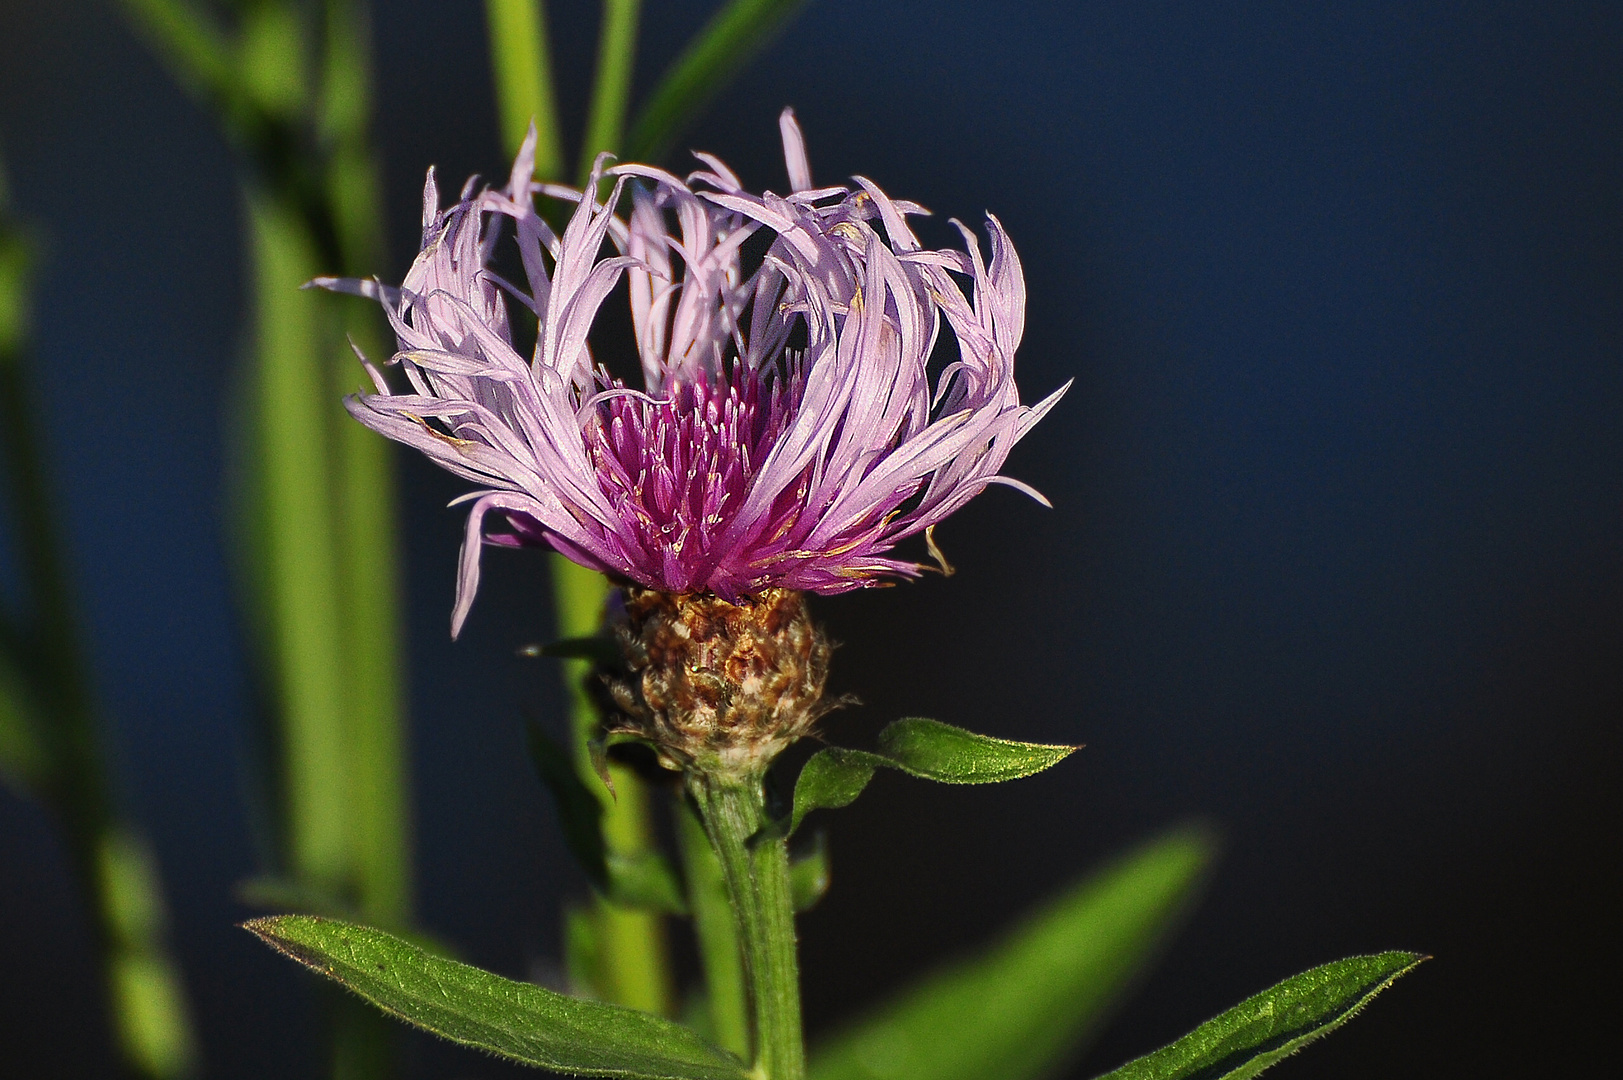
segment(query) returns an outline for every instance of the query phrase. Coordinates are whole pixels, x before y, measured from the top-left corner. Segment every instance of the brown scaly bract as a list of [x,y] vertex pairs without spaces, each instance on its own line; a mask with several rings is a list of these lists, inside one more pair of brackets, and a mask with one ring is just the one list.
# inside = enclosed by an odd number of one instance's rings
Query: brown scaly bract
[[671,594],[628,586],[625,590],[625,617],[613,628],[628,671],[610,680],[609,690],[628,723],[622,729],[654,742],[670,766],[744,778],[759,775],[784,748],[809,732],[816,720],[840,703],[822,701],[831,647],[808,613],[803,592],[772,588],[737,605],[710,594]]

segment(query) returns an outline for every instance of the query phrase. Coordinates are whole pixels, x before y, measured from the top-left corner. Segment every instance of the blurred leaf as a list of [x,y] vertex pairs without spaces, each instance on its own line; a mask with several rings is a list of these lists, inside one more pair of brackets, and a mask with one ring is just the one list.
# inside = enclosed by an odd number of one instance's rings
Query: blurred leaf
[[817,830],[810,850],[791,859],[790,866],[790,885],[794,908],[797,913],[806,911],[815,906],[827,892],[831,881],[831,875],[825,834]]
[[905,718],[889,724],[880,733],[877,753],[828,747],[808,759],[796,782],[790,832],[796,830],[807,813],[816,810],[847,806],[861,793],[879,766],[901,770],[915,777],[956,784],[992,783],[1026,777],[1051,767],[1079,748],[1075,746],[1025,743],[975,734],[948,724],[922,718]]
[[169,63],[179,81],[191,91],[221,97],[233,92],[237,75],[232,50],[218,30],[188,0],[121,0],[130,19]]
[[1232,1008],[1168,1046],[1133,1061],[1098,1079],[1112,1080],[1246,1080],[1350,1020],[1368,1001],[1427,958],[1418,954],[1393,951],[1370,956],[1356,956],[1318,967],[1286,980]]
[[383,1010],[447,1039],[536,1067],[573,1074],[637,1077],[653,1080],[745,1080],[750,1074],[734,1056],[705,1042],[687,1027],[635,1010],[565,996],[529,983],[509,980],[473,967],[436,957],[382,931],[315,917],[294,915],[253,920],[243,925],[277,950],[341,984]]
[[815,1049],[808,1080],[1025,1080],[1048,1075],[1075,1050],[1180,917],[1214,852],[1211,840],[1199,829],[1182,829],[1150,842],[1076,885],[1020,924],[987,950],[931,976]]
[[655,850],[644,850],[632,853],[609,852],[606,860],[608,873],[607,898],[618,905],[641,908],[677,915],[686,915],[688,910],[681,883],[667,860]]
[[605,848],[601,825],[603,806],[598,796],[588,790],[575,766],[573,755],[548,736],[533,720],[528,726],[530,755],[538,773],[553,797],[567,846],[594,885],[600,889],[606,888],[608,879]]
[[745,67],[801,7],[805,0],[732,0],[713,16],[666,72],[644,104],[626,142],[626,157],[632,160],[656,162],[709,100]]
[[598,635],[569,638],[541,645],[528,645],[519,650],[521,655],[529,657],[546,657],[589,661],[596,666],[611,668],[617,667],[621,660],[617,646],[610,638]]
[[9,655],[0,650],[0,777],[20,795],[35,793],[45,780],[49,766],[48,756],[40,737],[37,713],[28,687]]
[[192,1072],[198,1058],[189,1023],[188,1012],[178,973],[161,953],[115,949],[110,959],[108,974],[113,1015],[119,1041],[126,1057],[147,1075],[158,1077],[184,1076]]

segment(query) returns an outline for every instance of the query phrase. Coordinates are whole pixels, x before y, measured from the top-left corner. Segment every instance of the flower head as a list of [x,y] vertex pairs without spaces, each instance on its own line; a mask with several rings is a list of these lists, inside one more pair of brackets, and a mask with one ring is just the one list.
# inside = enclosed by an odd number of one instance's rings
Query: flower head
[[[595,173],[585,193],[533,182],[533,137],[519,154],[506,189],[472,191],[442,211],[432,171],[425,190],[422,249],[400,288],[353,280],[318,279],[317,284],[380,299],[397,335],[408,392],[393,392],[374,368],[376,391],[346,402],[358,420],[474,482],[452,629],[457,633],[474,598],[482,544],[547,546],[586,566],[665,593],[709,592],[734,603],[776,588],[836,593],[920,573],[919,564],[889,555],[898,541],[934,526],[993,482],[1033,490],[998,473],[1010,449],[1064,393],[1064,386],[1035,406],[1020,405],[1012,363],[1023,330],[1025,291],[1018,256],[997,219],[989,216],[990,260],[962,224],[965,251],[924,249],[906,220],[925,211],[858,177],[854,187],[813,188],[800,130],[787,109],[780,119],[791,192],[750,194],[719,160],[699,154],[704,168],[686,179],[633,163]],[[622,275],[626,276],[644,386],[628,387],[593,362],[586,337],[599,309]],[[497,243],[510,222],[528,287],[511,284],[490,268]],[[572,199],[577,205],[559,237],[534,209],[536,194]],[[533,315],[538,331],[531,356],[520,354],[506,304],[510,298]],[[957,343],[957,355],[932,381],[928,368],[944,321]],[[613,214],[629,184],[631,209],[626,220]],[[613,179],[612,194],[598,203],[599,178]]]

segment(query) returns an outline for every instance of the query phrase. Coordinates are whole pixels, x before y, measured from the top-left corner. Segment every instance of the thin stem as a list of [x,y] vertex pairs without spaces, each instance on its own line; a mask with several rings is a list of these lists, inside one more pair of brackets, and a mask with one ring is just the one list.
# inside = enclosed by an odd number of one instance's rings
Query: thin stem
[[544,180],[559,180],[564,169],[551,70],[551,58],[544,7],[541,0],[486,0],[487,21],[502,139],[509,154],[516,154],[531,121],[535,123],[538,136],[535,165],[537,174]]
[[739,928],[753,1018],[755,1074],[763,1080],[803,1080],[805,1070],[796,939],[786,839],[761,832],[766,823],[761,777],[739,778],[689,774],[689,789],[701,811],[708,835],[719,858]]
[[738,926],[729,902],[729,895],[723,869],[706,833],[704,824],[688,801],[680,800],[677,809],[677,838],[682,854],[690,909],[707,991],[712,1033],[716,1042],[744,1059],[750,1053],[749,1006],[738,936]]
[[635,56],[640,0],[603,0],[596,73],[579,166],[580,184],[585,184],[597,154],[601,152],[619,154],[624,133]]

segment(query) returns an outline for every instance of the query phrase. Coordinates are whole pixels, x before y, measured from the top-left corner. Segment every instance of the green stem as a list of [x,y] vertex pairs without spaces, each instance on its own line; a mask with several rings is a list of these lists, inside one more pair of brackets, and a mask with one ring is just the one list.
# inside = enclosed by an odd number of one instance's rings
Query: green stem
[[750,1051],[748,998],[738,936],[738,926],[731,907],[725,875],[715,849],[711,846],[703,823],[688,801],[680,800],[677,810],[677,838],[682,854],[690,908],[707,994],[713,1041],[745,1059]]
[[509,154],[516,153],[532,120],[536,125],[538,137],[535,162],[537,175],[546,180],[559,180],[564,168],[556,112],[545,11],[541,0],[485,0],[492,63],[503,142]]
[[640,0],[604,0],[595,78],[579,167],[580,184],[585,185],[596,156],[600,152],[619,153],[623,137],[635,56]]
[[805,1068],[794,918],[786,838],[762,832],[767,822],[761,777],[736,778],[689,774],[689,789],[700,809],[708,835],[720,861],[738,925],[754,1023],[754,1069],[760,1080],[803,1080]]
[[[336,522],[343,603],[345,648],[350,660],[347,712],[355,788],[353,838],[358,909],[372,924],[400,928],[409,924],[411,904],[411,835],[399,586],[396,490],[391,443],[334,408],[331,412],[338,429],[334,447]],[[384,264],[382,182],[370,139],[371,59],[365,5],[357,0],[328,0],[321,125],[332,145],[327,187],[343,255],[342,271],[359,277]],[[344,303],[341,307],[344,333],[327,335],[332,401],[357,391],[367,381],[345,337],[379,360],[391,351],[382,317],[371,305]]]

